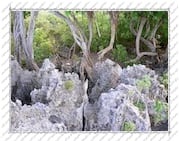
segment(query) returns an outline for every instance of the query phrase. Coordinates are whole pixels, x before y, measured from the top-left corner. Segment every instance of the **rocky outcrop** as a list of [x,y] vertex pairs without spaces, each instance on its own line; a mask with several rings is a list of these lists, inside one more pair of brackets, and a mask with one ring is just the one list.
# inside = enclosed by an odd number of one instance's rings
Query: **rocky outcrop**
[[[85,126],[85,130],[90,131],[102,131],[112,131],[131,130],[125,127],[125,123],[133,126],[133,131],[150,131],[152,126],[162,121],[166,121],[168,113],[168,108],[167,110],[168,105],[166,102],[165,97],[167,96],[167,92],[164,88],[164,86],[159,83],[158,78],[154,71],[147,68],[143,65],[134,65],[134,66],[123,69],[118,78],[118,86],[115,88],[109,89],[100,93],[100,95],[96,102],[94,103],[89,102],[85,107],[84,113],[86,122]],[[110,82],[111,78],[105,79]],[[102,82],[103,84],[108,83],[106,82]]]
[[101,93],[104,92],[105,92],[111,88],[115,88],[118,84],[122,70],[122,69],[119,64],[116,63],[109,59],[104,60],[106,61],[101,62],[97,62],[94,67],[94,85],[91,91],[90,93],[89,91],[89,102],[91,103],[95,103],[98,99]]
[[[150,121],[146,105],[144,105],[144,109],[140,109],[134,105],[135,101],[143,101],[142,96],[140,96],[140,92],[136,89],[136,87],[130,85],[120,84],[117,88],[113,89],[111,89],[107,92],[101,94],[97,103],[93,104],[88,104],[85,109],[86,125],[86,130],[113,131],[119,131],[124,130],[124,123],[126,122],[130,122],[134,123],[135,127],[134,131],[149,131],[151,130],[150,125]],[[94,107],[97,110],[93,110]]]
[[[133,65],[132,67],[128,66],[127,68],[124,68],[121,74],[120,83],[128,84],[133,86],[137,86],[138,89],[142,89],[141,90],[142,93],[147,95],[146,97],[150,98],[151,99],[158,99],[164,101],[166,101],[165,100],[167,96],[167,91],[165,90],[163,84],[162,86],[158,80],[158,75],[154,72],[156,71],[150,70],[152,69],[147,68],[143,65]],[[147,84],[148,83],[150,84]],[[146,84],[148,85],[145,85]]]
[[11,115],[10,113],[11,119],[11,126],[10,131],[13,132],[44,132],[61,131],[65,131],[67,130],[66,127],[63,122],[52,122],[49,120],[50,116],[49,112],[50,110],[48,106],[41,103],[37,103],[31,106],[29,105],[24,105],[22,106],[21,102],[18,100],[17,99],[15,103],[11,103]]
[[[142,65],[135,65],[123,69],[116,63],[108,59],[102,62],[96,62],[94,69],[95,74],[93,86],[88,88],[88,93],[87,95],[88,81],[83,84],[76,73],[69,73],[59,72],[51,62],[46,58],[42,66],[38,72],[33,72],[22,69],[16,61],[12,62],[12,67],[17,69],[11,69],[11,73],[12,77],[11,82],[13,89],[12,94],[13,98],[13,102],[11,102],[11,131],[17,132],[18,131],[31,132],[58,131],[56,132],[63,131],[149,131],[152,129],[159,129],[158,123],[165,123],[168,119],[168,105],[165,99],[167,95],[167,93],[163,86],[158,82],[158,77],[153,70],[149,69]],[[31,101],[27,104],[25,98],[27,94]],[[153,128],[156,124],[157,128]]]
[[33,71],[23,70],[20,66],[16,60],[12,60],[11,63],[11,93],[12,93],[11,98],[15,103],[16,99],[18,99],[22,101],[22,104],[30,104],[31,102],[30,92],[35,88],[40,88],[41,86],[41,85],[38,78],[37,77],[37,73]]
[[[19,127],[23,126],[25,131],[30,131],[34,128],[39,132],[45,130],[49,131],[52,126],[55,131],[56,127],[60,132],[62,130],[59,125],[64,125],[64,130],[75,131],[81,131],[83,127],[83,106],[87,99],[87,93],[85,93],[83,85],[79,79],[78,75],[74,73],[66,73],[64,74],[55,69],[55,67],[47,58],[43,64],[39,72],[37,72],[36,77],[41,85],[41,88],[32,90],[30,94],[32,102],[32,106],[28,106],[26,105],[22,106],[19,112],[23,112],[28,115],[34,112],[40,108],[41,113],[37,113],[37,116],[30,117],[29,120],[34,120],[34,122],[41,122],[36,124],[33,124],[27,128],[24,127],[31,123],[26,123],[26,116],[20,115],[21,118],[13,117],[13,112],[11,117],[16,118],[17,122],[16,124],[14,119],[12,125],[18,124],[20,122],[22,124],[17,127],[12,126],[15,131],[24,130]],[[42,129],[43,121],[46,126]],[[24,123],[20,121],[24,119]],[[41,110],[41,107],[46,108]],[[38,114],[40,117],[39,119]],[[59,124],[58,125],[53,124]]]

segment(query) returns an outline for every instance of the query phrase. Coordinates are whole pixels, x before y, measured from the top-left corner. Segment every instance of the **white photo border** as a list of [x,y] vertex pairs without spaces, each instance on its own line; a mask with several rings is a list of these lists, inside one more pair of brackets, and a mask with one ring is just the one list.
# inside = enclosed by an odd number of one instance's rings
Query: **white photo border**
[[[42,141],[41,140],[56,140],[87,140],[91,141],[96,140],[104,141],[103,140],[136,140],[159,140],[157,141],[164,140],[173,140],[178,133],[178,112],[177,112],[179,108],[178,103],[179,98],[177,94],[178,86],[178,49],[177,50],[178,42],[178,17],[177,13],[179,12],[177,3],[173,0],[169,1],[165,0],[161,2],[146,0],[145,1],[141,0],[134,1],[130,0],[129,1],[121,0],[118,2],[114,0],[107,1],[95,1],[65,0],[53,0],[49,1],[45,0],[38,1],[16,0],[6,0],[1,6],[1,26],[0,31],[1,35],[0,62],[1,70],[0,68],[1,80],[0,108],[1,112],[0,117],[1,119],[0,124],[0,128],[1,140],[5,141],[12,140],[21,140],[21,141],[25,140],[29,141],[34,140]],[[159,10],[168,10],[168,21],[169,25],[168,32],[168,46],[169,57],[168,61],[169,71],[169,131],[165,132],[128,132],[83,132],[85,131],[77,132],[48,133],[10,133],[9,126],[10,97],[10,38],[10,14],[11,10],[58,10],[56,9],[63,10],[111,10],[134,11],[146,10],[150,11]]]

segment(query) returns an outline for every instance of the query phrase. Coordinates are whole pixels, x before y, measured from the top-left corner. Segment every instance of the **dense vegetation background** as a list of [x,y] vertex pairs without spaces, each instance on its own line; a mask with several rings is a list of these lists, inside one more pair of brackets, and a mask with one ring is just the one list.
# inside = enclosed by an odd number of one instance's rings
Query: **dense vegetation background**
[[[69,48],[73,45],[74,41],[73,37],[70,30],[68,26],[65,22],[54,15],[46,11],[40,11],[36,19],[33,45],[34,51],[35,61],[40,64],[43,60],[43,59],[51,56],[58,52],[61,48],[65,47],[69,47]],[[168,42],[168,23],[167,12],[163,11],[151,12],[126,11],[122,11],[119,15],[118,25],[117,29],[114,49],[111,53],[113,59],[117,61],[121,61],[122,62],[132,58],[135,56],[135,52],[131,52],[132,50],[135,51],[135,36],[131,33],[130,29],[130,25],[131,19],[135,20],[138,25],[140,20],[140,17],[144,15],[148,18],[151,31],[159,19],[160,21],[163,15],[164,15],[163,23],[159,28],[156,35],[158,39],[158,43],[161,47],[161,49],[166,49]],[[105,12],[95,12],[95,19],[93,31],[93,38],[92,42],[91,51],[95,53],[108,46],[110,39],[110,26],[109,15]],[[75,13],[80,25],[84,30],[84,32],[88,32],[88,20],[84,12],[77,12]],[[29,12],[25,12],[25,18],[26,30],[28,27],[29,22],[30,16]],[[13,41],[12,42],[12,54],[14,54],[14,50]],[[142,49],[147,49],[143,44]],[[143,32],[145,33],[145,28]]]
[[[118,15],[117,24],[115,35],[115,41],[113,47],[105,56],[117,62],[123,67],[134,64],[139,63],[144,64],[153,69],[160,67],[163,62],[166,62],[168,58],[167,45],[168,47],[168,13],[165,11],[121,11],[117,13]],[[63,55],[65,50],[69,51],[75,43],[73,36],[68,24],[62,19],[57,16],[51,12],[47,11],[39,11],[36,18],[34,18],[34,27],[32,51],[32,57],[39,67],[40,67],[42,63],[45,58],[53,58],[54,56]],[[93,14],[93,21],[92,40],[90,49],[91,53],[96,54],[108,46],[111,38],[111,27],[110,16],[107,11],[95,11]],[[75,16],[78,25],[84,34],[89,38],[89,19],[85,11],[60,11],[68,18]],[[142,20],[145,20],[141,33],[139,50],[142,52],[149,52],[149,54],[152,52],[150,46],[151,44],[158,56],[144,55],[140,57],[135,60],[135,58],[139,56],[137,53],[137,35],[136,35],[139,31],[139,29],[142,24]],[[12,21],[12,34],[11,51],[12,55],[17,56],[17,50],[14,44],[17,44],[13,35],[15,28],[13,28],[16,24],[15,19],[16,19],[15,12],[12,12],[11,17]],[[28,30],[30,24],[31,16],[32,15],[30,11],[23,12],[25,28],[24,32]],[[75,51],[71,59],[78,59],[83,52],[77,44]],[[27,63],[25,60],[25,56],[22,48],[21,50],[22,54],[19,62],[25,68]]]

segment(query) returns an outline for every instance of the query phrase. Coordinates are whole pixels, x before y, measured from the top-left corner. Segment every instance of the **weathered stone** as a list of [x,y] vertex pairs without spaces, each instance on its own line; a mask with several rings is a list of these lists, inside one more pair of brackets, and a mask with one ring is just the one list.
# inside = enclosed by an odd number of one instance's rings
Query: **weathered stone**
[[118,84],[120,77],[121,71],[122,73],[122,68],[116,63],[108,59],[104,60],[106,61],[101,62],[97,62],[94,67],[94,75],[95,73],[94,80],[95,85],[92,89],[91,93],[89,93],[89,100],[92,104],[93,103],[98,100],[99,97],[102,92],[106,92],[111,88],[115,88]]
[[[81,131],[83,127],[83,105],[86,100],[85,98],[86,98],[83,88],[83,86],[80,80],[79,79],[77,74],[74,74],[66,73],[64,77],[64,79],[63,84],[55,89],[53,94],[51,95],[50,100],[49,106],[51,110],[51,112],[50,110],[51,115],[55,115],[59,117],[64,122],[67,127],[68,130],[71,131]],[[65,82],[66,84],[69,80],[71,81],[73,86],[72,89],[69,89],[65,87]]]
[[[86,100],[88,94],[84,92],[84,88],[80,80],[78,75],[74,73],[67,73],[63,74],[62,72],[58,72],[58,70],[54,69],[53,65],[48,65],[48,64],[52,64],[50,62],[46,60],[43,64],[43,69],[40,69],[39,75],[41,76],[42,88],[31,92],[32,101],[33,103],[40,102],[49,105],[50,111],[48,112],[52,115],[54,115],[60,119],[61,119],[69,131],[81,131],[83,127],[82,119],[83,117],[83,105]],[[73,86],[68,87],[68,82],[72,82],[69,84]],[[45,67],[45,63],[47,63],[47,68]],[[52,68],[48,67],[52,66]]]
[[[69,73],[59,72],[51,62],[46,58],[42,66],[38,72],[23,70],[17,63],[12,61],[12,67],[17,69],[10,70],[12,71],[12,87],[14,87],[12,95],[14,96],[14,102],[11,102],[11,131],[37,132],[50,131],[121,131],[125,130],[142,131],[150,131],[152,126],[158,122],[161,123],[168,121],[168,105],[165,100],[167,92],[163,86],[158,82],[158,77],[153,70],[149,69],[142,65],[135,65],[122,70],[120,66],[114,62],[108,59],[105,61],[96,63],[94,69],[94,85],[87,95],[88,82],[82,83],[79,77],[76,73]],[[134,127],[130,129],[125,128],[125,122]],[[30,105],[25,105],[29,102],[25,99],[30,96]]]
[[21,100],[23,104],[31,104],[31,100],[30,93],[34,88],[38,88],[42,86],[41,85],[37,77],[37,73],[33,71],[23,70],[20,66],[17,61],[13,60],[11,64],[11,83],[12,89],[11,94],[11,98],[15,103],[16,99],[17,99]]
[[[88,104],[85,108],[86,129],[86,130],[113,131],[119,131],[123,130],[123,125],[125,121],[129,121],[134,123],[136,127],[135,131],[147,131],[151,130],[150,127],[150,123],[149,116],[146,111],[146,109],[143,110],[145,111],[140,112],[140,111],[137,107],[133,105],[132,100],[134,100],[143,99],[137,94],[140,94],[136,88],[135,86],[120,84],[117,88],[109,90],[108,92],[104,93],[101,94],[97,103],[93,104]],[[142,112],[147,113],[144,117]]]
[[45,105],[41,103],[37,103],[31,106],[29,105],[24,105],[22,106],[20,102],[16,102],[16,103],[11,102],[11,115],[10,113],[11,119],[11,126],[10,130],[13,132],[34,132],[40,132],[49,131],[47,132],[56,131],[65,131],[66,129],[66,128],[63,122],[57,123],[53,123],[47,118],[50,117],[49,112],[50,109]]
[[158,80],[158,75],[154,72],[156,71],[150,70],[152,69],[147,68],[143,65],[135,65],[131,66],[127,66],[129,67],[123,69],[121,74],[120,83],[128,84],[133,86],[137,86],[137,81],[139,80],[143,80],[146,76],[149,77],[151,85],[150,87],[146,89],[145,86],[142,92],[143,93],[147,95],[146,97],[149,97],[151,99],[159,99],[163,101],[165,101],[165,100],[167,96],[167,92],[164,88],[164,86],[162,86]]

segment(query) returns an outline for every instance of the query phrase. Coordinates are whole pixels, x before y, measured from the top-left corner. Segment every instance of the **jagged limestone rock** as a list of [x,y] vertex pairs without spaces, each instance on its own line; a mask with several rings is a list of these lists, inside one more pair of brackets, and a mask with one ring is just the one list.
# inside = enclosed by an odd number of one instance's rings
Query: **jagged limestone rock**
[[92,89],[91,93],[89,93],[89,97],[90,103],[93,103],[98,100],[99,97],[102,92],[106,92],[107,91],[111,88],[115,88],[118,84],[120,77],[120,75],[122,71],[122,69],[119,64],[116,63],[109,59],[104,60],[106,61],[101,62],[97,62],[94,67],[94,74],[95,74],[94,78],[94,82],[95,84],[93,88]]
[[120,84],[117,88],[109,90],[108,92],[104,93],[101,94],[97,103],[93,104],[88,104],[85,109],[86,126],[86,130],[90,130],[107,131],[122,131],[123,129],[124,122],[128,121],[129,122],[133,122],[135,126],[135,131],[149,131],[151,130],[149,116],[145,107],[143,111],[140,111],[140,109],[134,105],[132,100],[136,101],[140,99],[142,100],[142,96],[141,98],[139,92],[136,88],[135,86]]
[[23,70],[20,66],[16,60],[12,60],[14,61],[11,61],[11,84],[12,88],[11,93],[11,98],[15,103],[16,99],[17,99],[21,100],[23,104],[31,104],[31,100],[30,93],[34,88],[40,88],[41,86],[41,85],[37,77],[37,73],[34,71]]
[[120,83],[128,84],[133,86],[137,86],[137,82],[141,80],[142,81],[143,79],[145,83],[145,77],[151,83],[149,87],[145,87],[145,85],[143,85],[142,93],[146,94],[150,99],[159,99],[163,101],[165,101],[165,100],[167,96],[167,91],[165,90],[163,84],[162,86],[158,80],[158,75],[154,72],[156,71],[150,70],[152,69],[147,68],[143,65],[135,65],[131,66],[127,66],[129,67],[123,69],[121,74]]
[[11,115],[10,113],[11,119],[11,126],[10,131],[13,132],[42,132],[61,131],[66,131],[66,128],[63,122],[57,123],[52,123],[48,118],[50,117],[49,112],[49,107],[41,103],[37,103],[31,106],[29,105],[24,105],[22,106],[21,102],[17,101],[16,103],[12,102],[11,103]]
[[[17,69],[11,69],[12,81],[12,87],[16,88],[13,92],[14,99],[11,103],[11,131],[20,132],[41,132],[45,131],[49,132],[53,131],[57,132],[62,131],[120,131],[151,131],[151,125],[159,123],[160,121],[165,122],[168,118],[168,105],[165,100],[167,92],[159,82],[158,77],[153,70],[149,69],[142,65],[136,65],[122,69],[118,64],[108,59],[105,61],[96,63],[94,69],[95,74],[94,85],[87,95],[87,85],[83,83],[79,80],[79,76],[75,73],[69,73],[59,72],[51,62],[47,58],[38,72],[24,70],[19,66],[17,62],[12,62],[12,67]],[[24,95],[26,94],[30,97],[32,105],[27,105]]]
[[[143,65],[133,65],[135,66],[128,67],[123,69],[119,76],[120,80],[117,87],[113,89],[113,88],[105,92],[100,93],[99,99],[93,103],[89,102],[85,107],[84,114],[85,112],[85,121],[86,119],[85,129],[90,131],[99,130],[115,131],[128,130],[124,127],[125,123],[131,123],[136,127],[132,130],[139,131],[150,131],[151,129],[152,122],[162,122],[168,120],[168,113],[167,109],[168,105],[165,99],[167,92],[158,81],[158,77],[153,70],[147,68]],[[120,103],[119,101],[123,101],[124,103]],[[118,107],[120,107],[121,110],[118,110]],[[107,70],[103,70],[104,73]]]
[[[84,91],[82,83],[79,79],[78,75],[74,73],[63,73],[56,70],[49,60],[46,59],[43,64],[41,70],[40,68],[39,76],[41,76],[41,79],[42,85],[41,89],[35,89],[35,90],[31,92],[32,102],[34,103],[39,102],[44,103],[48,105],[50,109],[49,113],[52,115],[56,115],[59,119],[61,119],[69,131],[81,131],[83,127],[82,119],[83,117],[83,105],[86,100],[87,95]],[[68,84],[68,83],[70,82],[70,88]]]

